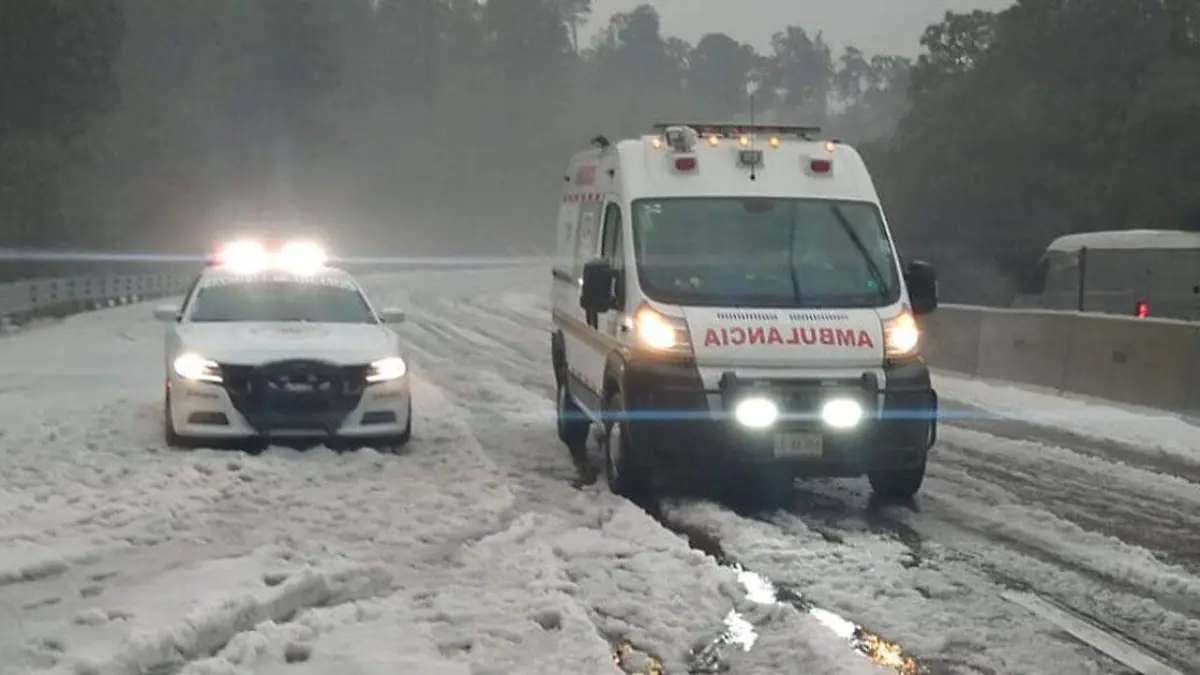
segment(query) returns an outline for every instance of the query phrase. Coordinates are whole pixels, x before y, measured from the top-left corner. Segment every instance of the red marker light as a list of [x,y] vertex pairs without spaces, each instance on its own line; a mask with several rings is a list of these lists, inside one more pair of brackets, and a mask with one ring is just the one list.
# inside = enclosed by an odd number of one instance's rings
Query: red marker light
[[810,162],[810,170],[814,173],[827,173],[831,172],[832,164],[831,160],[825,159],[812,159]]
[[679,171],[691,171],[696,169],[697,161],[695,157],[681,157],[675,159],[675,168]]
[[1136,305],[1135,311],[1137,318],[1147,318],[1149,314],[1149,304],[1145,301],[1139,301]]

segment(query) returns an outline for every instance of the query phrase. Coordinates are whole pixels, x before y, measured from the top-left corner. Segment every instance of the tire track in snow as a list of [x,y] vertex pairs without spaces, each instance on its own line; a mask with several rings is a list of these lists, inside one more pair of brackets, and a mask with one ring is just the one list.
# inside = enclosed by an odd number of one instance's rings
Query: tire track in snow
[[1181,461],[1167,453],[1152,454],[1145,448],[1139,448],[1118,441],[1094,438],[1032,422],[1007,418],[999,418],[983,409],[946,398],[942,404],[947,413],[944,423],[950,426],[983,433],[1014,441],[1036,441],[1052,447],[1068,448],[1080,454],[1160,474],[1181,478],[1200,485],[1200,467]]
[[[1147,550],[1165,563],[1182,567],[1195,576],[1200,570],[1200,502],[1173,497],[1164,476],[1158,476],[1163,482],[1159,495],[1143,486],[1130,485],[1118,476],[1085,470],[1077,463],[1059,461],[1051,456],[1041,462],[1024,462],[1009,456],[1009,461],[1002,464],[994,462],[994,455],[959,443],[943,442],[939,459],[942,464],[960,469],[980,480],[1000,485],[1027,504],[1036,504],[1047,511],[1092,531],[1109,535]],[[1194,490],[1200,495],[1200,485]]]
[[[1157,564],[1148,551],[1083,530],[1044,511],[1029,507],[989,480],[976,480],[963,470],[933,463],[916,509],[892,506],[872,510],[866,485],[857,490],[844,481],[815,482],[807,487],[831,501],[845,500],[846,512],[861,511],[864,524],[852,526],[853,530],[869,529],[869,521],[878,521],[902,538],[905,529],[922,542],[918,560],[970,566],[1007,589],[1030,590],[1054,600],[1188,671],[1200,665],[1193,662],[1200,644],[1200,623],[1197,619],[1192,580],[1181,570]],[[810,515],[795,512],[763,519],[790,533],[788,517],[795,516],[803,533],[812,529]],[[1118,548],[1122,558],[1112,559]]]

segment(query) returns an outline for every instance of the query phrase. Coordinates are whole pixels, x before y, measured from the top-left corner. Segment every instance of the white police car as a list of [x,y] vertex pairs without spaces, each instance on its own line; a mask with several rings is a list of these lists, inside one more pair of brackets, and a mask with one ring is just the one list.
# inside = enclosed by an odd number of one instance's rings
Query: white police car
[[230,445],[256,450],[272,444],[304,447],[321,444],[336,448],[371,447],[393,450],[405,446],[412,434],[412,408],[408,368],[398,336],[387,324],[403,322],[403,311],[376,311],[350,273],[325,265],[325,256],[318,246],[300,243],[288,244],[272,255],[253,241],[232,244],[202,272],[180,306],[157,307],[154,316],[168,324],[165,340],[165,441],[173,447]]

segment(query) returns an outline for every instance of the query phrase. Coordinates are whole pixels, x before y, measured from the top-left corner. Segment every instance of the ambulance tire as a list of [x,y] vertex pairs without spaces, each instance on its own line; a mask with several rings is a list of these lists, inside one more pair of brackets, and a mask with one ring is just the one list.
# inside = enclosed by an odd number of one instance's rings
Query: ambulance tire
[[600,439],[606,479],[610,490],[613,494],[624,497],[644,508],[653,508],[655,485],[652,467],[647,458],[639,458],[627,430],[627,423],[624,419],[625,401],[623,394],[618,390],[609,394],[605,404],[603,431]]
[[891,502],[905,502],[911,500],[920,491],[926,472],[926,463],[923,458],[919,466],[906,469],[886,471],[874,471],[868,473],[868,478],[875,496],[883,500]]

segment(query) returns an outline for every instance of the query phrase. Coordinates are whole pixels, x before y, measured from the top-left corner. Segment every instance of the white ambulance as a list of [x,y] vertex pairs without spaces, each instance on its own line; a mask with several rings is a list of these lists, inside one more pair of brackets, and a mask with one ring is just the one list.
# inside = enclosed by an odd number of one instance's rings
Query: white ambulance
[[752,125],[660,124],[649,135],[612,144],[602,136],[569,161],[558,222],[558,258],[554,270],[552,360],[557,383],[558,436],[577,454],[597,425],[608,483],[614,492],[642,502],[669,486],[710,488],[769,507],[788,495],[796,478],[867,476],[878,497],[906,500],[919,490],[936,433],[938,400],[921,354],[917,317],[937,309],[937,281],[932,267],[919,261],[901,265],[870,176],[860,155],[848,144],[812,139],[817,128]]

